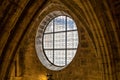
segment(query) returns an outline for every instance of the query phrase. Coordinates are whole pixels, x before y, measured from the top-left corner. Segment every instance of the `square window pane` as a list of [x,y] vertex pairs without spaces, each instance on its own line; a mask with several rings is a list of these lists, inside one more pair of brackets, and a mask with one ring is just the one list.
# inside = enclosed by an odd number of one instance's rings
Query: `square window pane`
[[65,24],[66,20],[65,22],[65,16],[60,16],[56,18],[55,18],[54,22],[55,26],[54,25],[55,32],[60,31],[65,31]]
[[55,50],[54,55],[54,64],[61,66],[65,65],[65,50]]
[[78,35],[77,31],[69,31],[71,32],[67,32],[67,48],[77,48],[78,44]]
[[57,33],[53,34],[55,35],[54,38],[55,36],[54,43],[54,47],[57,48],[65,48],[65,32],[61,33]]
[[74,57],[76,53],[76,50],[67,50],[67,63],[70,63]]
[[46,57],[47,57],[49,61],[53,63],[53,50],[45,50]]
[[53,34],[44,34],[44,48],[47,49],[53,49]]
[[53,32],[53,19],[47,26],[47,27],[45,31],[45,33]]
[[71,19],[72,18],[67,17],[67,30],[73,30],[77,29],[75,22]]

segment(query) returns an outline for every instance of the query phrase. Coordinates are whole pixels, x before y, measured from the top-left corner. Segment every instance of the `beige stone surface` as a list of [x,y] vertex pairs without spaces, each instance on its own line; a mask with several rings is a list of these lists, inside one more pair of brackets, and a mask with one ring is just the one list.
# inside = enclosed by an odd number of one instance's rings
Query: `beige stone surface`
[[[0,55],[0,80],[48,80],[47,74],[51,74],[53,80],[119,80],[120,78],[120,10],[120,0],[0,0]],[[63,11],[69,14],[74,20],[76,22],[79,34],[79,46],[75,57],[71,63],[64,69],[59,71],[53,71],[48,69],[43,66],[38,57],[35,48],[35,40],[36,32],[40,23],[44,17],[52,11]],[[44,28],[44,26],[42,27],[40,28]]]

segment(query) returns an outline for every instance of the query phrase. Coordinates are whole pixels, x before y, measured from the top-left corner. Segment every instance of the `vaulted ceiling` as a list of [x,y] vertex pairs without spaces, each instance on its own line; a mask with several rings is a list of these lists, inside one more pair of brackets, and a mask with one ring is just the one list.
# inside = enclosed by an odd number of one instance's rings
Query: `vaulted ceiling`
[[[110,80],[117,80],[120,78],[118,74],[120,74],[120,68],[119,70],[120,64],[120,0],[0,0],[0,48],[0,80],[6,80],[6,77],[8,74],[9,69],[17,53],[18,48],[24,45],[23,43],[26,39],[28,36],[32,34],[31,31],[32,30],[34,26],[39,26],[36,23],[40,22],[49,12],[56,10],[62,10],[67,12],[72,15],[76,22],[84,26],[85,29],[89,35],[95,47],[96,51],[98,51],[103,58],[103,61],[108,63],[108,65],[105,65],[105,69],[108,69],[107,73],[113,74],[112,77],[115,77]],[[110,70],[109,71],[108,66],[110,66]]]

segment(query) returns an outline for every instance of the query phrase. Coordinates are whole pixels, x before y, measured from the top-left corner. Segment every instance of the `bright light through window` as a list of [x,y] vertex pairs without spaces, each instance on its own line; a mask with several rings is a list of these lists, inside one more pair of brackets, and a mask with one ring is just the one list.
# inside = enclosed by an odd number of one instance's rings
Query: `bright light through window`
[[50,21],[48,25],[46,27],[44,32],[43,41],[43,46],[44,52],[48,61],[54,65],[59,66],[64,66],[70,63],[74,57],[75,56],[78,45],[78,35],[77,28],[75,23],[70,17],[64,16],[59,16]]

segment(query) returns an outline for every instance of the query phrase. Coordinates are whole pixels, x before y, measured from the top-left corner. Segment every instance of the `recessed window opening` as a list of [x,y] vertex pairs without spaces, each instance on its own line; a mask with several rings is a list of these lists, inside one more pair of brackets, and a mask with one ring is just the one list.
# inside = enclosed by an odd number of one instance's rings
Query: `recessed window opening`
[[43,49],[46,59],[53,65],[60,67],[68,65],[72,60],[74,57],[75,56],[78,45],[78,35],[77,28],[75,23],[70,17],[66,16],[60,16],[56,17],[50,21],[44,30],[43,37],[43,42],[42,40],[43,45]]
[[77,27],[74,21],[70,15],[63,11],[54,11],[52,12],[51,12],[44,17],[40,23],[38,28],[37,31],[35,41],[35,46],[38,57],[42,64],[48,69],[56,71],[61,70],[68,66],[68,64],[70,64],[73,59],[74,58],[77,51],[78,46],[79,42],[78,37],[78,32]]

